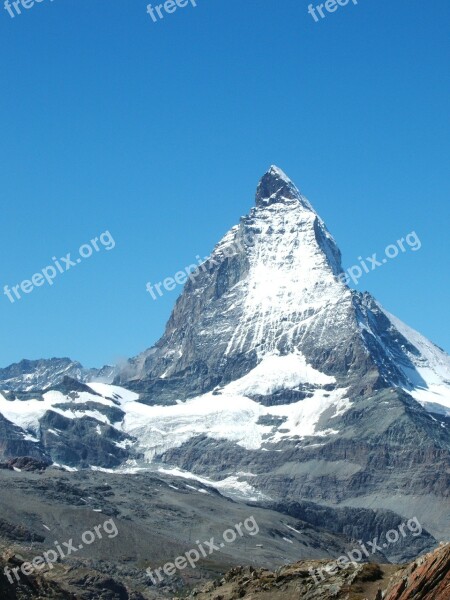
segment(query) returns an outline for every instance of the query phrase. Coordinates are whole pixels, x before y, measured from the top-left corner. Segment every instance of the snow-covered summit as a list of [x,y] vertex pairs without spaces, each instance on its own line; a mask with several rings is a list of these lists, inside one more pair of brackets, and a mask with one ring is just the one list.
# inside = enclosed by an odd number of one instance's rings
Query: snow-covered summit
[[380,387],[394,385],[406,389],[413,384],[427,388],[417,368],[423,363],[412,360],[414,353],[421,354],[397,329],[393,319],[386,315],[370,295],[355,292],[342,282],[341,256],[337,245],[321,218],[291,180],[279,167],[271,166],[257,185],[255,206],[223,237],[193,281],[187,283],[167,325],[166,332],[157,345],[132,360],[118,381],[144,393],[149,402],[181,401],[229,384],[243,377],[272,357],[301,354],[312,368],[337,379],[342,387],[349,387],[352,393],[367,393]]

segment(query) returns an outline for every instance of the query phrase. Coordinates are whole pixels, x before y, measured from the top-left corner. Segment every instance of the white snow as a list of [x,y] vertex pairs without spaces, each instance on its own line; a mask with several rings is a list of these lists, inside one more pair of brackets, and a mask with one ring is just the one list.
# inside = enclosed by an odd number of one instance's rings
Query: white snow
[[219,481],[214,481],[177,468],[159,468],[158,471],[165,474],[182,478],[192,479],[204,484],[212,487],[218,490],[225,495],[231,496],[235,498],[252,501],[265,500],[271,499],[269,497],[256,490],[251,485],[244,481],[240,481],[236,476],[231,476]]
[[[97,466],[91,466],[91,470],[106,473],[114,473],[116,472],[112,469],[105,468]],[[91,499],[94,499],[90,497],[88,497]]]
[[132,444],[131,440],[124,440],[120,442],[113,442],[115,446],[122,449],[126,449],[132,445]]
[[[342,389],[326,392],[319,386],[332,383],[334,379],[312,368],[299,352],[282,357],[275,352],[268,356],[247,375],[221,389],[219,394],[210,393],[170,406],[148,406],[137,401],[139,395],[119,387],[101,383],[91,384],[92,389],[103,396],[82,392],[72,399],[57,391],[50,391],[44,394],[43,400],[8,401],[0,394],[0,412],[13,423],[22,428],[27,439],[37,442],[40,428],[39,421],[49,409],[71,419],[88,416],[97,420],[96,433],[102,435],[101,423],[109,424],[137,439],[138,450],[142,451],[147,461],[152,461],[156,455],[181,445],[196,436],[205,435],[213,439],[231,442],[248,449],[259,449],[288,437],[323,436],[336,434],[335,429],[317,427],[321,417],[326,411],[329,418],[341,414],[350,407],[350,402],[345,397],[346,390]],[[292,389],[303,384],[311,384],[315,386],[312,397],[287,405],[266,407],[250,398],[245,394],[270,394],[281,389]],[[112,406],[112,397],[118,399],[125,414],[123,422],[111,424],[106,416],[96,410],[83,411],[80,405],[90,401]],[[277,425],[261,425],[258,421],[265,416],[279,417],[284,421],[281,425],[283,432],[278,431]],[[116,447],[125,449],[132,444],[131,439],[115,442]],[[61,435],[57,430],[49,429],[51,435]],[[54,406],[63,404],[68,407],[63,409]]]
[[[53,402],[48,394],[44,395],[44,400],[11,401],[7,400],[0,393],[0,413],[7,419],[25,431],[30,431],[38,435],[39,427],[39,421],[47,410],[51,410]],[[61,393],[58,400],[64,399]]]
[[[146,460],[151,461],[155,456],[171,448],[178,447],[192,438],[203,434],[214,439],[220,439],[235,443],[247,449],[260,449],[264,443],[277,442],[286,437],[324,436],[338,433],[333,429],[318,430],[317,426],[321,416],[327,411],[330,417],[341,415],[350,408],[350,401],[345,397],[346,389],[340,389],[328,392],[320,388],[315,390],[311,397],[288,405],[267,407],[245,396],[242,392],[265,393],[288,386],[287,381],[306,382],[305,372],[311,375],[314,382],[334,380],[309,367],[301,356],[297,355],[285,357],[271,357],[268,361],[268,376],[265,382],[259,366],[246,376],[222,389],[220,394],[208,393],[185,402],[170,406],[150,406],[137,402],[129,402],[126,406],[126,414],[122,426],[124,431],[136,438]],[[258,420],[263,416],[287,417],[282,426],[283,432],[274,431],[272,426],[259,424]],[[300,368],[297,375],[296,366]]]
[[[92,382],[87,385],[96,392],[103,396],[103,400],[101,397],[97,396],[99,402],[103,401],[105,404],[109,401],[105,400],[106,399],[110,400],[114,399],[120,402],[120,404],[125,404],[128,402],[137,400],[139,398],[139,394],[133,392],[121,387],[108,384],[104,383]],[[110,401],[108,405],[114,405],[114,402]]]
[[298,530],[291,526],[287,524],[285,524],[286,527],[295,532],[299,534],[301,534],[301,531]]
[[[351,292],[346,286],[335,278],[338,266],[331,253],[319,245],[315,229],[320,226],[328,244],[334,243],[317,214],[299,193],[298,199],[256,207],[251,214],[253,222],[251,229],[256,232],[253,243],[247,250],[249,265],[248,274],[229,291],[229,306],[239,306],[237,327],[224,332],[228,340],[227,355],[256,350],[260,359],[281,347],[293,352],[297,346],[293,337],[308,336],[310,326],[331,319],[335,322],[343,320],[351,303]],[[287,178],[280,170],[282,178]]]
[[401,367],[411,383],[411,387],[406,390],[426,409],[435,413],[450,416],[450,356],[418,332],[408,326],[380,306],[381,309],[400,333],[420,352],[419,356],[405,351],[410,362],[414,365],[414,369],[406,367]]
[[[39,422],[46,412],[50,410],[70,419],[90,417],[102,423],[111,424],[107,417],[97,410],[77,410],[78,406],[90,401],[111,406],[116,406],[110,399],[85,392],[79,393],[76,398],[69,397],[60,392],[52,390],[43,394],[43,399],[19,400],[9,401],[0,393],[0,413],[7,419],[28,433],[32,432],[37,437],[40,429]],[[132,398],[138,398],[137,394],[123,390],[124,403]],[[106,386],[112,388],[107,393],[112,394],[115,389],[123,389],[113,386]],[[66,404],[68,408],[62,409],[54,405]],[[60,435],[54,429],[48,430],[54,435]],[[93,386],[103,386],[107,384],[93,384]],[[29,441],[38,441],[36,437]],[[102,430],[96,429],[99,434]]]
[[26,441],[30,441],[34,443],[39,443],[40,440],[33,436],[26,433],[23,433],[23,436]]
[[298,351],[289,355],[281,356],[276,353],[265,356],[259,364],[245,376],[227,386],[227,391],[233,393],[244,395],[253,394],[268,395],[283,389],[295,389],[301,384],[310,384],[323,385],[334,382],[335,378],[324,374],[316,370],[311,366],[307,364],[305,357]]
[[281,427],[284,431],[286,428],[289,432],[276,432],[274,436],[274,441],[278,441],[286,437],[290,438],[296,436],[302,438],[308,436],[318,436],[333,435],[339,432],[333,429],[317,430],[317,426],[321,416],[328,410],[333,411],[329,418],[334,418],[343,414],[351,407],[351,402],[345,396],[346,390],[339,389],[330,392],[326,392],[322,390],[317,390],[312,397],[306,399],[286,406],[276,406],[268,409],[268,414],[279,416],[287,416],[287,420]]

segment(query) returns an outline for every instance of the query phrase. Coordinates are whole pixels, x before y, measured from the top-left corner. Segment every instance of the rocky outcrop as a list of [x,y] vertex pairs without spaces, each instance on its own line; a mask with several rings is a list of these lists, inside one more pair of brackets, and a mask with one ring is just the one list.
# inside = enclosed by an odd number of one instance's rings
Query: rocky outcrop
[[406,568],[394,577],[391,583],[383,596],[383,600],[448,600],[450,597],[450,544],[444,544],[433,552],[419,558]]
[[51,463],[50,461],[40,460],[30,457],[24,456],[26,457],[16,457],[7,461],[6,463],[0,463],[0,468],[5,469],[20,471],[38,472],[42,472],[46,470]]

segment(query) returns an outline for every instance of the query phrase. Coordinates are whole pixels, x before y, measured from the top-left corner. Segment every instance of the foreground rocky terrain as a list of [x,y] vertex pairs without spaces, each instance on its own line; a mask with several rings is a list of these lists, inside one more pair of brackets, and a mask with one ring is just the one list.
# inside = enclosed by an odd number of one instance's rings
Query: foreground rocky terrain
[[450,597],[450,544],[445,544],[433,552],[422,557],[408,565],[360,564],[331,573],[322,570],[322,576],[314,573],[327,565],[322,561],[304,561],[272,571],[250,567],[239,567],[230,571],[219,581],[212,582],[192,592],[189,597],[198,600],[236,600],[240,598],[251,600],[446,600]]
[[47,599],[88,600],[96,599],[109,600],[159,600],[180,598],[202,600],[237,600],[244,597],[250,600],[447,600],[450,596],[450,544],[445,544],[407,565],[368,563],[353,563],[337,569],[335,561],[305,560],[280,567],[275,570],[250,566],[233,568],[218,579],[201,583],[192,590],[192,582],[186,582],[177,589],[145,587],[131,577],[125,578],[123,572],[118,575],[113,561],[98,562],[94,565],[85,559],[55,565],[52,570],[44,574],[21,575],[20,581],[11,585],[4,573],[6,567],[9,573],[15,566],[20,567],[24,560],[29,558],[26,550],[21,553],[7,549],[0,553],[0,598],[7,600]]

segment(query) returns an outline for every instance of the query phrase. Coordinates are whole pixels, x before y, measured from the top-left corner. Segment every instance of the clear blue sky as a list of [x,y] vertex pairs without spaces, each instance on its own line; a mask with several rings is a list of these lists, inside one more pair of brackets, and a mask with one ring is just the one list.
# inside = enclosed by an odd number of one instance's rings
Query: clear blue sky
[[344,266],[348,266],[415,230],[423,243],[421,251],[405,253],[362,279],[358,288],[370,291],[387,309],[449,351],[448,311],[449,301],[449,79],[449,0],[358,0],[317,23],[307,13],[308,0],[200,0],[154,24],[146,10],[146,0],[44,0],[12,20],[0,5],[1,82],[1,184],[0,287],[16,285],[51,263],[52,256],[64,256],[107,229],[117,242],[113,251],[99,253],[13,304],[0,294],[0,366],[26,358],[69,356],[91,367],[134,355],[153,344],[162,332],[180,287],[155,303],[145,289],[146,281],[158,282],[189,264],[197,254],[207,255],[219,238],[251,208],[258,179],[273,162],[286,170],[321,215],[342,249]]

